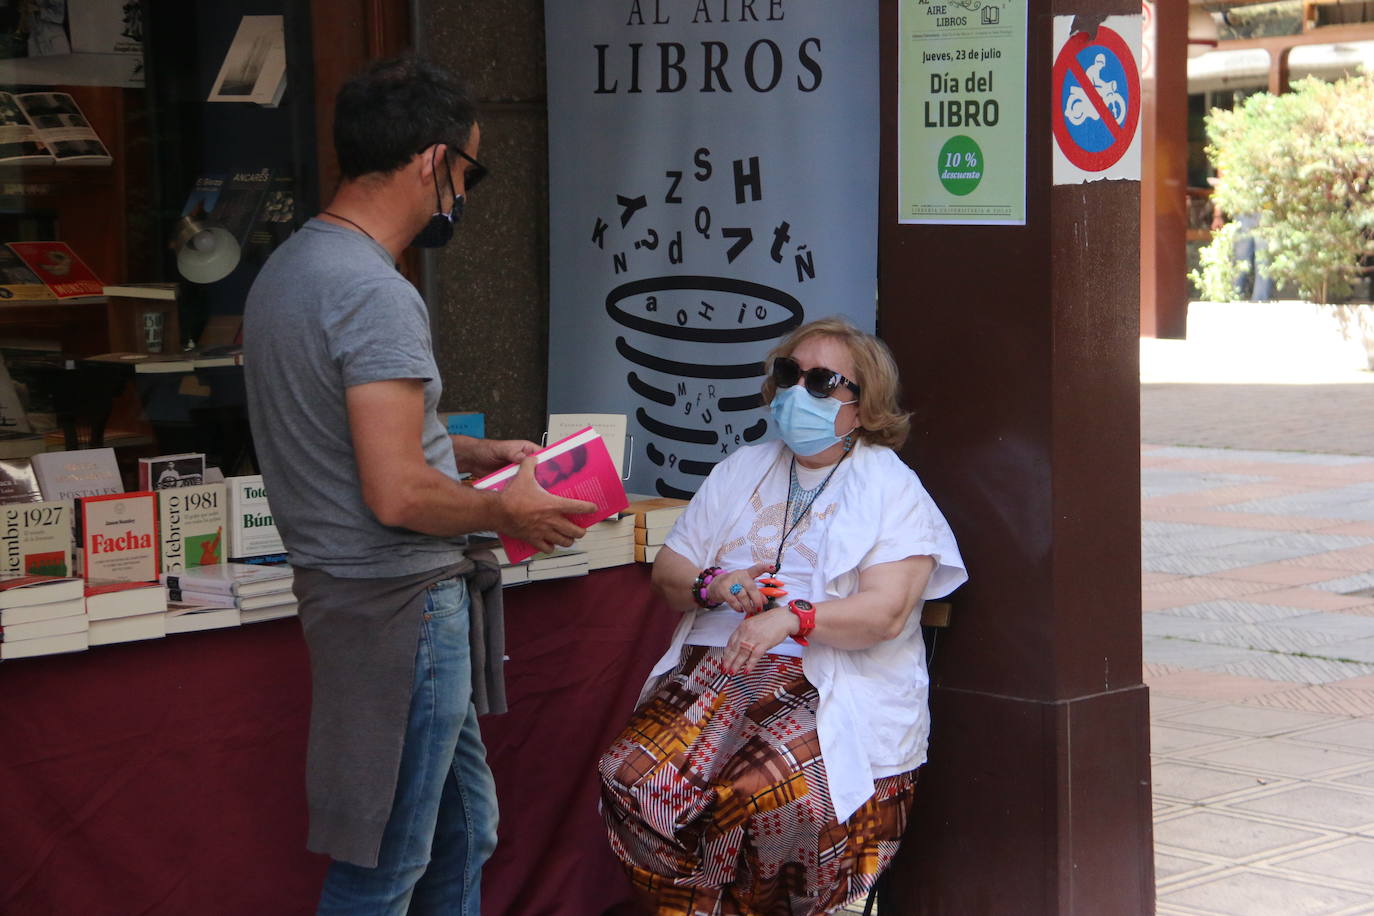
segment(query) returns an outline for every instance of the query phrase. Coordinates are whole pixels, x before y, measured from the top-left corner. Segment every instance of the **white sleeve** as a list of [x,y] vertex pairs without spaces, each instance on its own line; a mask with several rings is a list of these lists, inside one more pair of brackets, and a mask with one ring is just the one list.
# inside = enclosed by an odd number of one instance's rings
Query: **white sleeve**
[[878,540],[859,563],[860,570],[876,565],[918,556],[931,556],[936,563],[922,598],[932,599],[944,596],[967,580],[967,574],[951,529],[933,500],[913,472],[886,488],[882,501]]
[[740,450],[716,465],[691,500],[683,515],[676,522],[665,539],[664,545],[702,569],[715,564],[723,526],[729,522],[728,494],[736,490],[729,483],[738,476],[739,462],[730,460],[742,455]]

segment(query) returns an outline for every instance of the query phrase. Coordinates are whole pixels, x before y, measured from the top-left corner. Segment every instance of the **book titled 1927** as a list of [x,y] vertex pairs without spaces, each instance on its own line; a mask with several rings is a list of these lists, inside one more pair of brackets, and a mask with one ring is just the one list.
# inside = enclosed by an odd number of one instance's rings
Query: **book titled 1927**
[[194,567],[219,564],[224,558],[227,497],[225,484],[205,484],[199,486],[175,487],[158,491],[159,523],[158,527],[161,544],[161,572],[168,572]]
[[80,502],[81,526],[82,575],[87,579],[126,582],[155,581],[158,577],[158,544],[156,494],[144,491],[83,498]]
[[69,499],[33,503],[4,505],[0,511],[0,572],[56,576],[70,576],[73,570],[73,504]]
[[[586,514],[569,516],[570,520],[584,528],[617,514],[627,506],[628,500],[621,480],[604,442],[594,428],[587,427],[534,454],[536,460],[535,479],[548,492],[568,498],[588,501],[595,504],[595,510]],[[502,490],[516,476],[519,466],[512,464],[476,481],[473,486],[478,489]],[[503,546],[510,562],[517,563],[537,553],[535,546],[498,531]]]

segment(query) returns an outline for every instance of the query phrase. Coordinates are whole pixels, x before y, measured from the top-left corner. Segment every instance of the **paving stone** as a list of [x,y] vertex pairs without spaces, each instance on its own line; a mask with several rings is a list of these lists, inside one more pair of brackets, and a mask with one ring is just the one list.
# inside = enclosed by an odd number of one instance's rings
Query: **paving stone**
[[1196,803],[1254,788],[1258,785],[1255,775],[1237,773],[1199,764],[1167,760],[1155,763],[1152,768],[1152,789],[1156,796]]
[[1248,658],[1223,662],[1210,667],[1232,674],[1305,684],[1325,684],[1374,671],[1374,665],[1353,663],[1332,658],[1289,655],[1270,653],[1252,653]]
[[1165,723],[1182,727],[1219,730],[1259,736],[1274,736],[1325,724],[1334,724],[1336,720],[1329,716],[1269,709],[1260,709],[1239,705],[1223,704],[1197,710],[1184,710],[1162,719]]
[[1197,908],[1191,912],[1229,916],[1324,916],[1361,904],[1366,898],[1359,891],[1340,889],[1319,883],[1267,874],[1254,870],[1241,869],[1223,876],[1162,893],[1159,898],[1161,903]]
[[1340,723],[1329,728],[1316,730],[1302,736],[1303,741],[1331,745],[1358,750],[1374,755],[1374,721],[1363,720]]
[[1203,810],[1178,816],[1167,817],[1155,825],[1155,843],[1177,850],[1189,851],[1232,858],[1241,858],[1265,854],[1273,854],[1294,845],[1320,839],[1323,832],[1276,824],[1231,814]]
[[[1352,830],[1374,824],[1374,795],[1344,790],[1324,785],[1301,785],[1280,789],[1264,797],[1228,802],[1225,808],[1281,818],[1320,828],[1334,826]],[[1374,868],[1370,877],[1374,880]]]
[[1170,614],[1216,621],[1222,623],[1257,623],[1295,617],[1306,616],[1311,613],[1308,609],[1256,602],[1247,600],[1222,599],[1179,606],[1166,612]]
[[[1336,749],[1318,746],[1292,738],[1245,742],[1211,749],[1203,747],[1187,752],[1187,759],[1208,762],[1276,777],[1311,777],[1348,768],[1363,763],[1368,759],[1367,755],[1348,749]],[[1175,757],[1182,757],[1181,753],[1175,751]]]
[[1271,864],[1274,868],[1346,881],[1371,884],[1370,893],[1374,895],[1374,838],[1359,837],[1342,841],[1330,847],[1285,858]]

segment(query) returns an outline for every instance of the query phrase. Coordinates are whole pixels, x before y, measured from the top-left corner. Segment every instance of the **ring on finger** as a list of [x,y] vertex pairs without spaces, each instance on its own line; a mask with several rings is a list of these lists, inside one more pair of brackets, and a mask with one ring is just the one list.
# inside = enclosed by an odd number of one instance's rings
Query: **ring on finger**
[[739,583],[736,583],[730,586],[729,592],[732,596],[736,596],[740,594],[743,590],[743,586]]

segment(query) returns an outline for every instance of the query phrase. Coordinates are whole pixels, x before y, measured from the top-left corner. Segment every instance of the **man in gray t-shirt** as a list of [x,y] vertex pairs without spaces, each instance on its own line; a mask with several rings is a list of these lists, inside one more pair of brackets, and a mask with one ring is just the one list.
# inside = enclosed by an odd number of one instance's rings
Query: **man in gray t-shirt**
[[[307,782],[311,820],[309,848],[332,855],[318,912],[405,912],[408,906],[478,913],[479,870],[495,844],[495,795],[477,727],[468,613],[479,573],[463,551],[465,533],[498,530],[545,549],[570,543],[584,532],[565,516],[591,510],[590,504],[548,495],[533,479],[533,442],[449,437],[435,412],[442,392],[425,304],[394,265],[408,245],[444,245],[461,215],[465,194],[486,171],[477,161],[480,133],[468,93],[450,74],[421,60],[406,58],[376,64],[340,89],[333,133],[343,181],[329,207],[279,247],[260,272],[245,307],[245,368],[255,445],[277,523],[296,572],[295,586],[311,661],[313,694]],[[500,494],[458,484],[458,469],[480,474],[520,461],[522,470]]]

